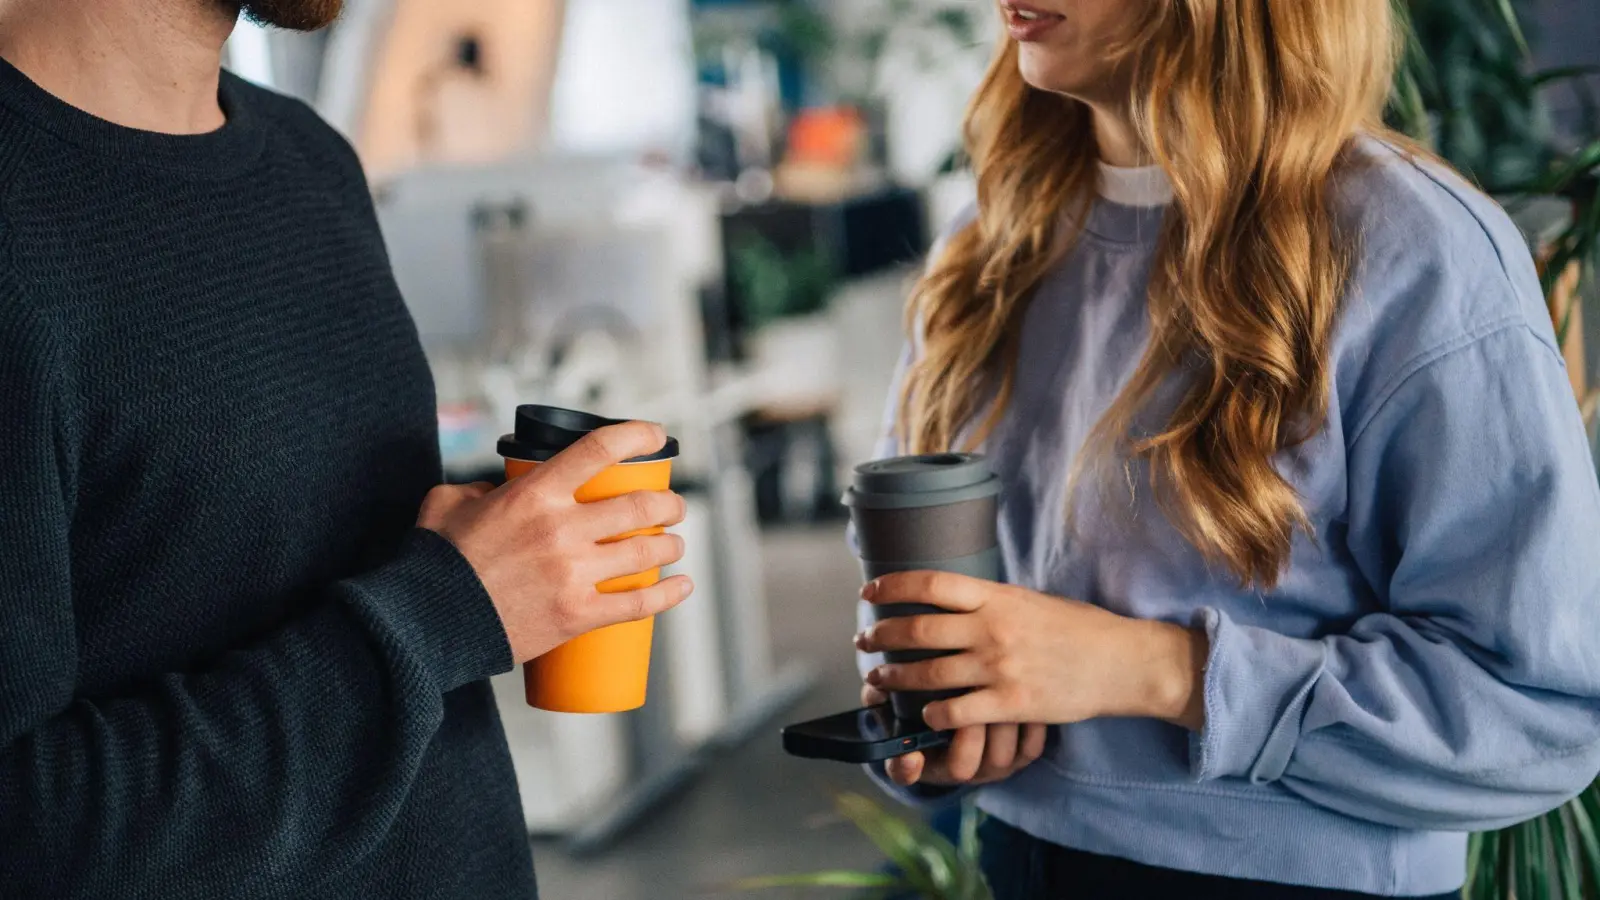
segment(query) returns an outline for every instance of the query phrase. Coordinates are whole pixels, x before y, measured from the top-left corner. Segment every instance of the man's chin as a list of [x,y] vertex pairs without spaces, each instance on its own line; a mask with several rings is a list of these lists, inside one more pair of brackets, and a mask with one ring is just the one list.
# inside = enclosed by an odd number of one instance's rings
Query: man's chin
[[315,31],[331,24],[337,19],[344,5],[344,0],[242,0],[232,0],[231,5],[239,7],[241,14],[252,22],[265,26],[303,32]]

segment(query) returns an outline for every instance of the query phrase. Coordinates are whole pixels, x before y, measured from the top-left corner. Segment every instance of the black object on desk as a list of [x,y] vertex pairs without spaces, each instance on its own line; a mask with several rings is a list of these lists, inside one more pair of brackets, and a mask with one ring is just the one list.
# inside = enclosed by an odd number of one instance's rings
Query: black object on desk
[[916,190],[896,186],[833,203],[819,204],[777,200],[739,207],[723,214],[722,231],[725,279],[719,297],[705,305],[710,344],[732,354],[730,359],[741,360],[743,335],[759,324],[746,286],[740,283],[738,256],[753,242],[761,242],[785,258],[815,257],[834,282],[865,277],[917,261],[925,255],[929,238],[924,200]]

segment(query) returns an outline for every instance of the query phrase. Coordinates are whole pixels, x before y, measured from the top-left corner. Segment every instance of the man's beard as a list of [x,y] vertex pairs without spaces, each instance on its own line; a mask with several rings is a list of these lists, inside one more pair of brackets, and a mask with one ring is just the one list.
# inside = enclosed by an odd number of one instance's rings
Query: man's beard
[[333,23],[342,10],[344,0],[220,0],[225,4],[240,11],[246,18],[260,25],[304,32],[314,31]]

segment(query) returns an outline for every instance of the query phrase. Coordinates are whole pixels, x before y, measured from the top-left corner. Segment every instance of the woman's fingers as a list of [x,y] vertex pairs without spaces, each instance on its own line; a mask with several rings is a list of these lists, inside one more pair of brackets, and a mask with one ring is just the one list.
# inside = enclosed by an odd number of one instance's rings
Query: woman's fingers
[[953,655],[912,663],[882,665],[869,671],[866,677],[869,684],[885,691],[925,691],[982,687],[991,683],[986,668],[972,653],[958,653]]
[[1049,726],[1041,724],[1030,724],[1023,727],[1019,748],[1017,764],[1020,769],[1041,758],[1044,754],[1049,732]]
[[963,650],[976,646],[982,638],[981,624],[971,615],[935,614],[884,619],[857,636],[856,647],[860,652],[870,653],[908,649]]
[[986,741],[986,730],[982,728],[967,728],[956,731],[944,754],[944,775],[949,783],[964,784],[973,780],[982,766]]
[[1019,751],[1019,727],[1011,724],[988,725],[983,764],[979,774],[979,780],[996,780],[1010,775]]
[[902,786],[910,786],[919,783],[947,786],[990,783],[1003,780],[1030,765],[1043,755],[1049,727],[1037,724],[1021,725],[1005,723],[985,727],[975,726],[956,730],[948,747],[928,754],[916,752],[888,760],[885,770],[892,781]]
[[929,727],[938,730],[953,730],[1016,721],[1016,716],[1002,703],[998,694],[993,689],[980,689],[946,700],[938,701],[928,704],[923,711],[924,720]]
[[925,758],[922,752],[914,752],[887,760],[886,771],[891,781],[903,787],[909,787],[918,783],[922,778],[925,766]]
[[861,598],[875,605],[910,603],[931,604],[953,612],[973,612],[983,606],[986,598],[1005,587],[992,582],[946,572],[914,571],[887,575],[868,583],[861,591]]
[[864,684],[861,693],[861,702],[863,707],[871,707],[883,705],[890,702],[888,695],[883,691],[869,684]]

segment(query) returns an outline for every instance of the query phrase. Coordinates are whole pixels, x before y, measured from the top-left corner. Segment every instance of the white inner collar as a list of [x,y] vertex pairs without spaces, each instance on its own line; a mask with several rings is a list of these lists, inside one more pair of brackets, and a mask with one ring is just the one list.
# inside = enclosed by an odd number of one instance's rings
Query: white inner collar
[[1173,197],[1172,185],[1159,165],[1140,167],[1116,167],[1098,161],[1098,193],[1105,199],[1116,204],[1135,207],[1157,207],[1171,204]]

